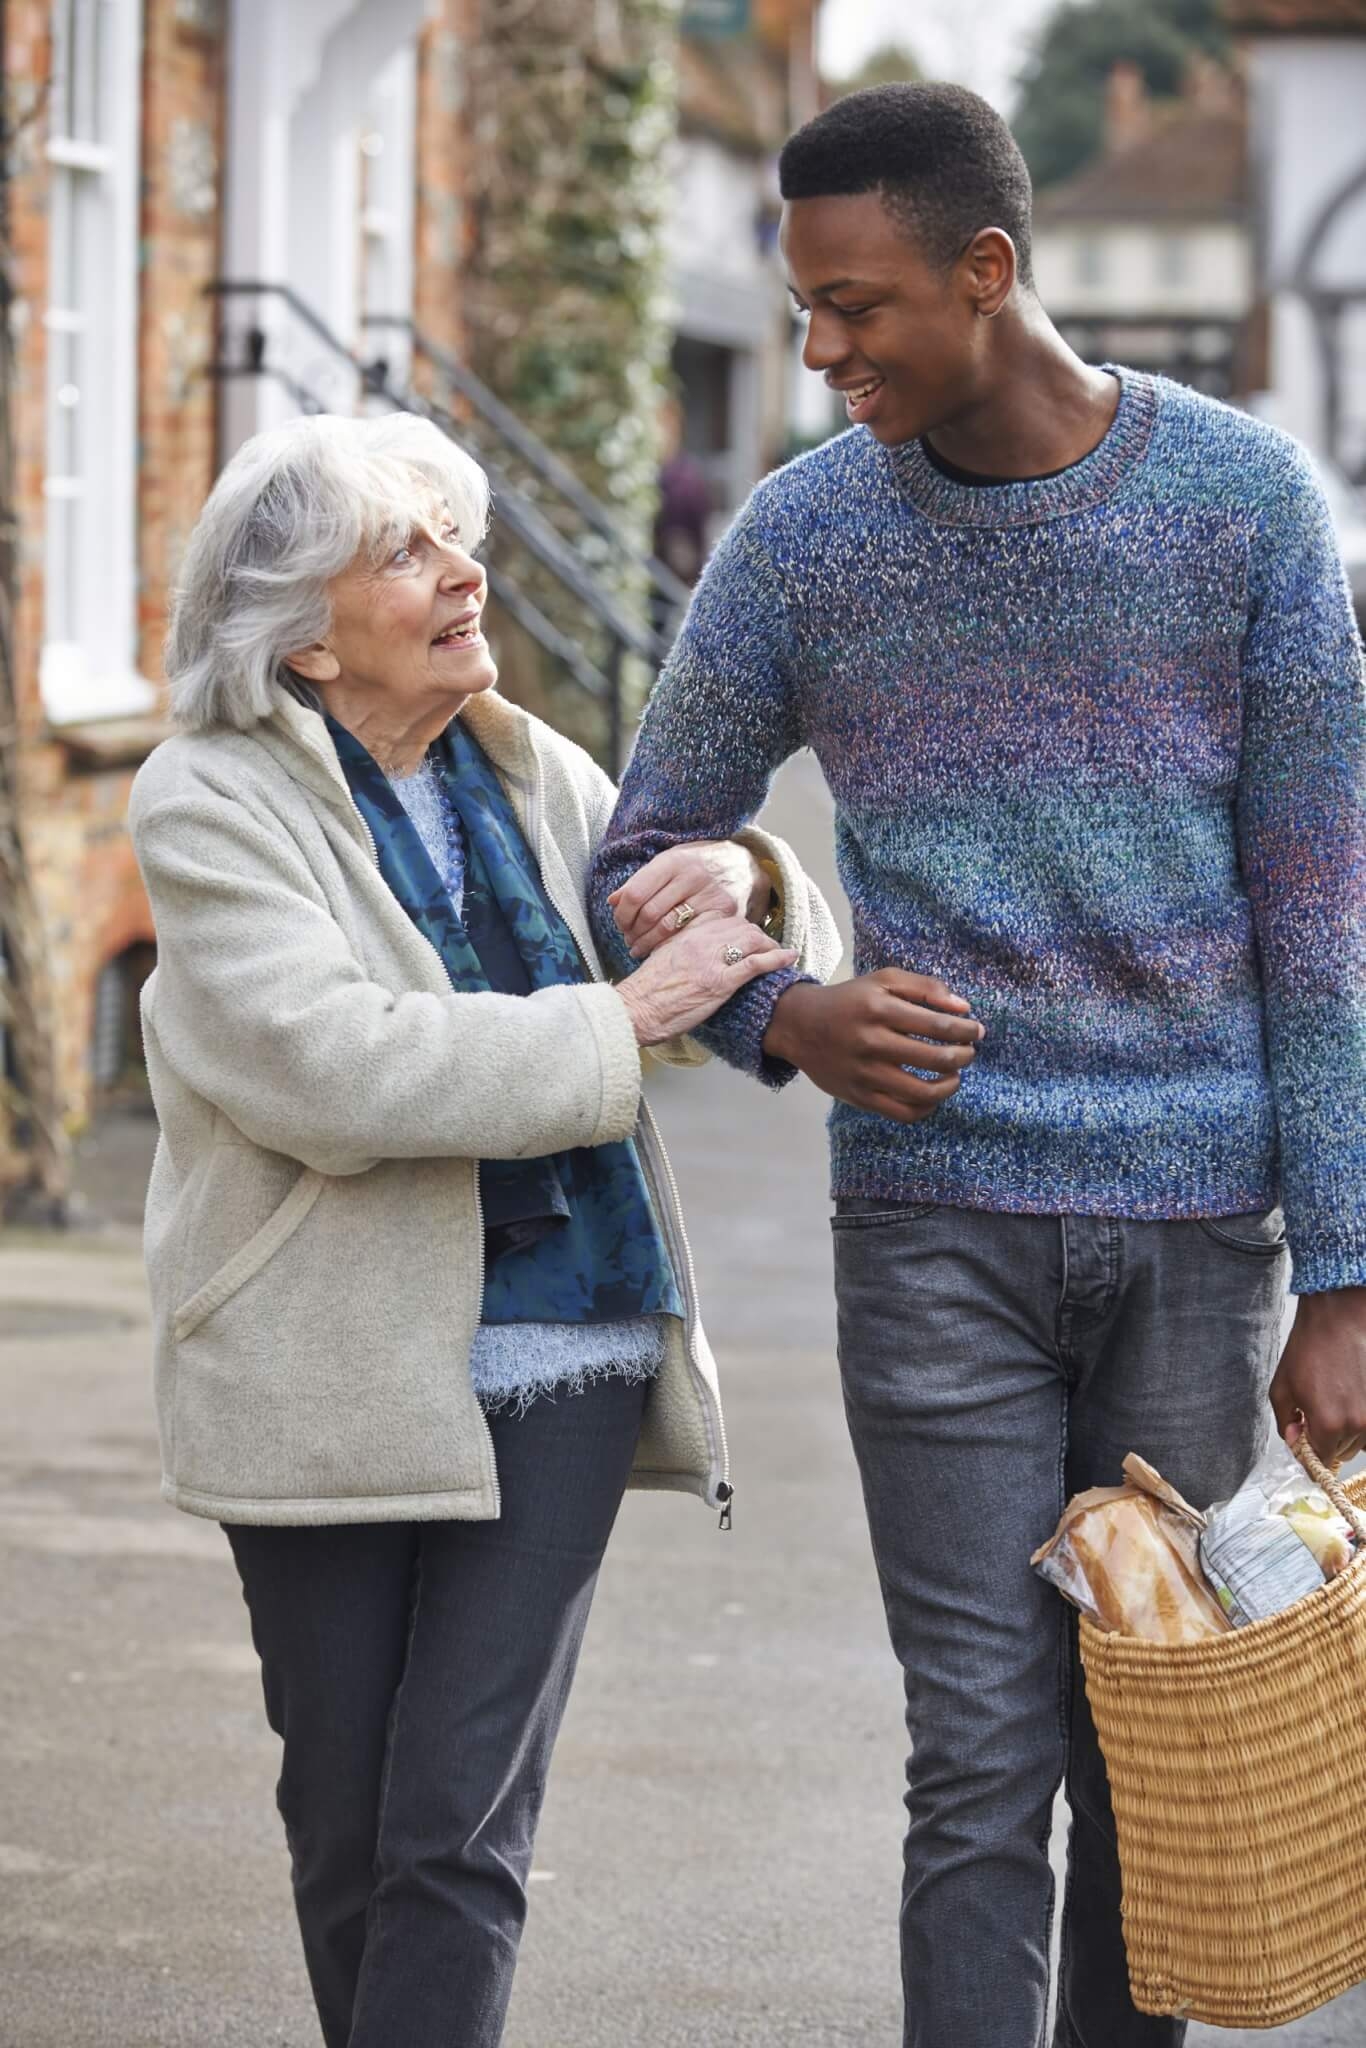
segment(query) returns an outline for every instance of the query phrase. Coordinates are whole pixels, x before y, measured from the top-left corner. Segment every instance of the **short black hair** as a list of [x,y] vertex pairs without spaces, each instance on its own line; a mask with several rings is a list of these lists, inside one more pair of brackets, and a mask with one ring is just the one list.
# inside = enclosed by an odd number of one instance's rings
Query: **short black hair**
[[785,200],[876,192],[893,218],[936,266],[948,270],[977,232],[990,226],[1005,230],[1015,245],[1020,283],[1032,287],[1032,183],[1022,154],[1004,119],[983,99],[965,88],[949,84],[905,82],[872,86],[840,98],[788,138],[779,158],[780,191]]

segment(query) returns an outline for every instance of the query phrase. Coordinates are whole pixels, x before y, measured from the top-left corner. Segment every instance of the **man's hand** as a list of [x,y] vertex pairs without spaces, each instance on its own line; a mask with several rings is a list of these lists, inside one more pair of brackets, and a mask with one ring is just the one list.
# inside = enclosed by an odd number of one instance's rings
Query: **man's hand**
[[823,1091],[849,1104],[908,1124],[928,1118],[959,1086],[962,1072],[974,1059],[985,1028],[971,1016],[969,1003],[932,978],[887,968],[829,988],[800,982],[780,995],[764,1040],[764,1052],[798,1067]]
[[[742,917],[757,925],[767,914],[773,893],[771,881],[749,850],[733,841],[693,841],[670,847],[643,865],[630,880],[608,898],[618,926],[634,958],[645,959],[694,919]],[[679,911],[691,911],[679,922]]]
[[1280,1433],[1292,1445],[1304,1434],[1325,1464],[1335,1467],[1366,1447],[1366,1286],[1299,1297],[1294,1324],[1273,1381],[1270,1396]]

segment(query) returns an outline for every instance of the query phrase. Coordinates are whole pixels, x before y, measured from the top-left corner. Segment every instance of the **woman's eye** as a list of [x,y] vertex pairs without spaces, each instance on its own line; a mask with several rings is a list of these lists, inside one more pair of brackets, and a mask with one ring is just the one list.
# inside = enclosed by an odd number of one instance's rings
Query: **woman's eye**
[[397,566],[405,566],[415,558],[413,547],[405,545],[396,550],[391,559],[392,565]]
[[874,309],[867,306],[848,307],[839,306],[835,306],[831,308],[843,318],[859,318]]

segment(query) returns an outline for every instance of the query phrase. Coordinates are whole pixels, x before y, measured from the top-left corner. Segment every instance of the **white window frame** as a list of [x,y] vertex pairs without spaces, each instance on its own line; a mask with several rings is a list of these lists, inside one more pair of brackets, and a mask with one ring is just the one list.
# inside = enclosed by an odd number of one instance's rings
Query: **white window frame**
[[[411,318],[413,310],[417,107],[417,44],[409,42],[396,51],[374,82],[367,102],[365,126],[359,147],[365,157],[361,305],[364,313],[389,318]],[[396,382],[407,380],[410,343],[402,330],[363,329],[357,340],[362,356],[384,355]]]
[[[49,182],[49,276],[46,315],[48,365],[44,492],[46,498],[45,617],[40,683],[46,715],[53,725],[141,713],[155,706],[155,690],[136,670],[138,343],[142,0],[53,0],[53,79],[47,155]],[[68,83],[74,63],[85,78],[84,119],[68,120]]]

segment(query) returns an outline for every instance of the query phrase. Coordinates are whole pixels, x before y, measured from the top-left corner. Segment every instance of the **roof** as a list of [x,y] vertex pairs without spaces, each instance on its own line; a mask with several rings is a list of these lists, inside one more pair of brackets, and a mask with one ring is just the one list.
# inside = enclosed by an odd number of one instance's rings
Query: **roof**
[[1248,211],[1246,128],[1241,114],[1232,111],[1212,112],[1182,104],[1168,111],[1158,108],[1155,132],[1117,152],[1099,155],[1072,178],[1040,194],[1035,217],[1044,226],[1080,221],[1152,220],[1167,221],[1241,220]]
[[1366,34],[1366,0],[1223,0],[1222,11],[1230,26],[1237,32],[1251,34]]

